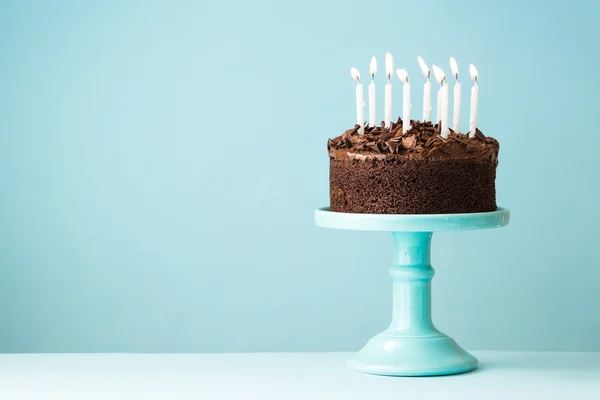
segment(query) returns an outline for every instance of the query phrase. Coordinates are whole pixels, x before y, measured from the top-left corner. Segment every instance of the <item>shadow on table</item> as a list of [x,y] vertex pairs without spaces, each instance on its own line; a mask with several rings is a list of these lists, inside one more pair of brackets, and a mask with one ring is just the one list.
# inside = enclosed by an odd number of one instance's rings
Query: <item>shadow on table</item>
[[578,372],[595,373],[600,376],[600,360],[596,355],[587,353],[576,353],[576,357],[573,353],[555,354],[557,353],[535,353],[535,357],[526,352],[516,354],[512,354],[504,358],[493,357],[488,360],[485,356],[478,357],[480,364],[478,368],[471,373],[479,373],[493,370],[496,371],[503,370],[520,371],[563,371]]

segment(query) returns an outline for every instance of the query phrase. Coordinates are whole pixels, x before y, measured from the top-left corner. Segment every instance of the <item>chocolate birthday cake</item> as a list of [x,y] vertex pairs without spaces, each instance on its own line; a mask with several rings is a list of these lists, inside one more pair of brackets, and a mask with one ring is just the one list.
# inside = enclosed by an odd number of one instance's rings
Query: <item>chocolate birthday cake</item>
[[499,144],[494,138],[484,136],[478,129],[473,137],[450,130],[447,140],[441,137],[438,126],[428,122],[411,121],[411,127],[406,133],[402,133],[402,122],[400,119],[389,127],[366,127],[363,134],[359,134],[359,125],[328,141],[328,149],[330,160],[330,210],[335,212],[385,214],[435,214],[488,212],[496,210],[495,176],[498,159]]

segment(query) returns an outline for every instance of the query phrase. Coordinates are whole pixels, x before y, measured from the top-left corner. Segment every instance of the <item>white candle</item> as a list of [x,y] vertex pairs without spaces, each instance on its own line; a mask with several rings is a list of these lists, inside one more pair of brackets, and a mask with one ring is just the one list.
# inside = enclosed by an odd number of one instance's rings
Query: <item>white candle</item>
[[441,85],[439,90],[438,88],[437,97],[436,116],[436,123],[440,125],[438,126],[441,126],[441,117],[442,119],[441,111],[442,91],[442,87]]
[[430,120],[431,104],[431,91],[430,74],[430,70],[425,62],[421,56],[417,56],[419,65],[423,73],[427,80],[424,86],[423,109],[423,122]]
[[410,123],[410,111],[411,107],[410,96],[410,86],[408,74],[405,69],[397,69],[396,72],[398,77],[403,83],[403,117],[402,115],[403,123],[403,133],[405,133],[411,128]]
[[368,88],[369,104],[369,118],[371,127],[375,127],[377,123],[376,118],[376,90],[374,82],[374,78],[377,70],[377,62],[376,57],[373,56],[370,63],[370,73],[372,80],[371,85],[370,83]]
[[448,126],[448,85],[446,84],[446,80],[445,75],[441,68],[435,65],[432,66],[436,79],[440,85],[440,88],[438,92],[438,111],[436,117],[440,124],[441,137],[447,138],[449,133]]
[[478,102],[478,73],[476,68],[472,63],[469,68],[471,77],[474,82],[474,84],[471,90],[470,118],[469,129],[469,137],[471,138],[475,136],[476,130],[476,125]]
[[442,97],[442,123],[441,127],[442,137],[446,139],[448,138],[449,132],[449,88],[445,81],[444,81]]
[[352,67],[351,70],[351,75],[353,79],[357,81],[356,94],[356,103],[357,123],[360,127],[358,131],[359,134],[364,134],[364,107],[365,105],[363,93],[363,86],[360,82],[360,76],[359,72],[356,68]]
[[389,51],[385,56],[386,75],[388,82],[385,88],[385,116],[384,114],[385,127],[388,128],[391,126],[392,116],[392,90],[391,79],[393,72],[393,59]]
[[453,109],[453,129],[455,133],[460,133],[460,119],[461,97],[461,89],[462,85],[459,81],[458,72],[458,68],[457,63],[454,57],[450,57],[450,64],[452,73],[455,77],[455,81],[453,97],[454,102]]

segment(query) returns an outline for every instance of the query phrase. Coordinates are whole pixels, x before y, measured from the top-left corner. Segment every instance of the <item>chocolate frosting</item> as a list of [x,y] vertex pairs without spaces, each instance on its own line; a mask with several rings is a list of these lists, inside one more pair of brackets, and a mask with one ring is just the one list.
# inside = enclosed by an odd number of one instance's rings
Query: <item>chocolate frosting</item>
[[328,149],[330,157],[338,159],[358,158],[356,159],[372,158],[383,159],[391,156],[404,159],[426,159],[431,160],[470,159],[497,164],[497,158],[500,144],[493,138],[484,136],[477,128],[475,137],[470,138],[465,134],[457,133],[450,129],[449,138],[443,139],[440,135],[438,124],[434,125],[430,122],[411,121],[411,127],[406,133],[402,134],[402,121],[400,117],[396,123],[392,122],[391,127],[386,129],[383,124],[377,127],[366,127],[363,135],[358,134],[359,125],[346,131],[342,135],[328,140]]

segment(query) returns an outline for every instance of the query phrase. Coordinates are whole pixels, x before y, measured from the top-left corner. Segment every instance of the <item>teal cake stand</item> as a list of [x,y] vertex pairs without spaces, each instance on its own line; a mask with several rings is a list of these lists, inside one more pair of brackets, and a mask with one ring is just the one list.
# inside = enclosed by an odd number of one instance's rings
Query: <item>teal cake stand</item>
[[477,367],[478,360],[459,346],[453,339],[436,329],[431,319],[431,280],[435,272],[430,263],[430,247],[433,232],[483,229],[502,227],[509,223],[509,209],[499,208],[495,212],[479,213],[430,215],[399,215],[357,214],[332,212],[327,208],[315,209],[315,222],[320,227],[337,229],[393,232],[393,264],[389,271],[393,281],[393,312],[391,324],[386,330],[370,339],[348,364],[351,369],[363,373],[394,376],[426,376],[455,374],[470,371]]

